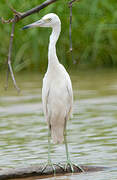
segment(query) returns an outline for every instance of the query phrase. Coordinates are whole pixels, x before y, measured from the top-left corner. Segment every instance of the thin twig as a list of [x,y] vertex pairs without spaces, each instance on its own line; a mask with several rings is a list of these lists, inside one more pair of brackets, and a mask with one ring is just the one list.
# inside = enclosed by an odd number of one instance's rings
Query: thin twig
[[69,4],[70,12],[70,19],[69,32],[70,48],[70,50],[72,57],[73,62],[75,65],[76,61],[77,60],[74,60],[73,52],[71,51],[73,51],[72,44],[72,6],[75,1],[80,1],[78,0],[71,0],[70,2],[69,0],[68,6]]
[[13,22],[13,19],[11,19],[5,20],[2,16],[0,19],[2,23],[3,24],[7,23],[8,24]]
[[[9,74],[9,66],[8,66],[7,66],[6,79],[5,90],[9,89],[8,88],[8,84]],[[7,64],[8,65],[8,61]]]
[[72,28],[72,3],[69,8],[70,8],[70,20],[69,33],[70,45],[70,52],[72,52],[72,34],[71,36]]
[[13,72],[11,64],[11,57],[13,44],[13,40],[15,27],[15,22],[12,23],[12,28],[11,33],[9,46],[8,59],[8,66],[7,73],[6,84],[5,89],[8,89],[8,79],[9,73],[10,71],[13,82],[14,86],[18,92],[18,94],[20,90],[17,85],[16,82]]
[[[10,8],[15,15],[20,16],[24,14],[20,12],[18,12],[12,7],[10,7]],[[16,17],[15,16],[15,18],[16,18]]]

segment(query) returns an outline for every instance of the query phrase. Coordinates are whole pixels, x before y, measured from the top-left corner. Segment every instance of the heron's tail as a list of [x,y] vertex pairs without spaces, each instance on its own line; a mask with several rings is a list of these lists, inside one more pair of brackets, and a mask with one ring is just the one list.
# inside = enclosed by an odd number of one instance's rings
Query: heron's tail
[[54,144],[60,143],[59,144],[63,143],[64,139],[64,127],[52,127],[51,125],[51,136]]

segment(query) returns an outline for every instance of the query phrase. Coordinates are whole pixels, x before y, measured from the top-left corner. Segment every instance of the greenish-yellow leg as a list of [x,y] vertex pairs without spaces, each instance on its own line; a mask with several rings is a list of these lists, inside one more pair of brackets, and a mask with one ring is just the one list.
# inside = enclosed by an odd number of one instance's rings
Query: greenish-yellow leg
[[66,128],[65,130],[64,141],[65,143],[66,155],[67,160],[65,168],[66,170],[68,165],[69,166],[70,166],[72,172],[74,172],[73,164],[72,163],[70,159],[70,155],[69,154],[67,141],[66,134]]
[[50,139],[51,133],[50,132],[50,128],[48,128],[48,165],[51,161],[50,152],[50,145],[51,147]]
[[[69,151],[68,150],[67,138],[66,135],[67,137],[66,128],[65,131],[64,139],[66,152],[67,162],[65,168],[66,170],[69,165],[73,174],[74,170],[74,166],[73,168],[74,164],[73,165],[70,159]],[[80,167],[81,166],[74,165],[77,167],[83,172],[85,171]]]
[[44,172],[44,170],[48,167],[46,166],[51,166],[55,175],[56,171],[53,163],[52,163],[50,154],[51,150],[51,144],[50,139],[51,135],[50,128],[48,128],[48,161],[47,165],[43,168],[42,172]]

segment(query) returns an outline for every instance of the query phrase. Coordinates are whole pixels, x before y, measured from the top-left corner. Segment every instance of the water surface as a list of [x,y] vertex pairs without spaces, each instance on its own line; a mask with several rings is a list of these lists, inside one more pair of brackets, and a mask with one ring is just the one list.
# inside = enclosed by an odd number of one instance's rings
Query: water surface
[[[73,118],[67,123],[68,131],[68,137],[69,149],[71,156],[72,162],[79,164],[96,165],[113,167],[117,166],[117,75],[116,71],[110,71],[112,70],[104,71],[98,70],[96,71],[89,72],[84,71],[71,73],[71,77],[73,84],[74,95]],[[43,76],[38,73],[17,74],[17,82],[21,88],[21,92],[18,96],[10,81],[10,86],[8,92],[4,91],[4,79],[2,74],[0,78],[0,168],[18,167],[27,166],[34,164],[42,163],[47,161],[47,126],[43,115],[41,97],[42,78]],[[77,175],[71,175],[47,178],[50,179],[69,180],[82,179],[94,180],[104,179],[102,180],[110,179],[112,180],[117,179],[117,169],[106,172],[100,172]],[[66,159],[64,145],[52,145],[52,151],[51,155],[53,162],[62,162]],[[26,180],[33,180],[29,178]],[[34,180],[39,178],[33,178]]]

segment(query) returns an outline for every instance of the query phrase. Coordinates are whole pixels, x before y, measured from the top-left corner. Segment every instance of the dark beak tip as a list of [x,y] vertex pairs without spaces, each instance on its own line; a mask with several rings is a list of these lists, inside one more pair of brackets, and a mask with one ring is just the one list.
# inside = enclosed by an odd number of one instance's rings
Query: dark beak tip
[[25,27],[21,28],[23,30],[27,29],[31,26],[23,26]]

